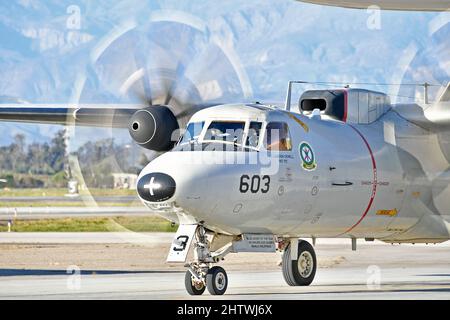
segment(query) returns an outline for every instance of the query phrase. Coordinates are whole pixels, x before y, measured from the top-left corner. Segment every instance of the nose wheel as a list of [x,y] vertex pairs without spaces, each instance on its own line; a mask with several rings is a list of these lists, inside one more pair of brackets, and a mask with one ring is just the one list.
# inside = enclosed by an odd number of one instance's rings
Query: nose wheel
[[187,271],[185,275],[185,287],[188,294],[193,295],[202,295],[205,291],[206,287],[211,295],[222,295],[226,292],[228,284],[228,277],[226,272],[223,268],[218,266],[214,266],[207,271],[205,276],[194,276],[190,270]]
[[193,296],[196,295],[202,295],[204,292],[206,288],[205,286],[205,282],[202,280],[198,280],[192,275],[191,271],[187,270],[185,276],[185,286],[186,290],[189,294]]
[[228,284],[228,279],[227,275],[225,271],[222,267],[216,266],[215,266],[210,269],[209,270],[206,276],[206,282],[207,288],[210,294],[213,295],[223,295],[225,292],[227,288]]

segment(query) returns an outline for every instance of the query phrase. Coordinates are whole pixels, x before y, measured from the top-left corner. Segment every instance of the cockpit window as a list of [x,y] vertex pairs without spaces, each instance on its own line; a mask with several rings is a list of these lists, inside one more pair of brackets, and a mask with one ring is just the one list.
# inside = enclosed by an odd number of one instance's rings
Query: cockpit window
[[292,150],[292,144],[288,125],[283,122],[269,122],[266,127],[266,135],[265,139],[264,144],[267,150],[276,151],[288,151]]
[[217,141],[224,142],[232,144],[241,145],[243,137],[245,125],[245,122],[221,121],[213,121],[208,128],[205,135],[203,141],[208,141],[208,142],[212,141],[216,142]]
[[260,132],[262,127],[262,123],[260,122],[250,122],[248,135],[247,136],[246,146],[253,148],[257,148],[259,144],[260,136]]
[[255,152],[259,151],[261,132],[263,124],[261,122],[251,121],[248,126],[248,132],[246,129],[246,121],[222,120],[214,120],[208,125],[206,130],[203,130],[206,125],[205,122],[197,122],[188,124],[186,131],[173,151],[234,151]]
[[205,122],[196,122],[194,123],[189,123],[186,130],[179,143],[180,144],[182,144],[197,140],[199,137],[202,131],[205,124]]

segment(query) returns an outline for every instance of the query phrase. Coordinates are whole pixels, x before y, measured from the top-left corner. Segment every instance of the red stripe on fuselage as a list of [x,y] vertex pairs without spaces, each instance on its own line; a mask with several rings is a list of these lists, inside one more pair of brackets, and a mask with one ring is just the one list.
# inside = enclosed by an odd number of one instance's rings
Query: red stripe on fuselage
[[376,195],[378,181],[377,183],[377,168],[375,158],[373,154],[373,152],[368,142],[361,132],[353,126],[349,124],[349,125],[362,139],[367,147],[371,157],[373,172],[373,181],[372,185],[373,185],[371,196],[368,205],[363,214],[357,222],[352,226],[344,232],[338,236],[351,232],[349,231],[351,231],[361,223],[368,213],[372,205]]
[[344,90],[344,111],[343,122],[346,122],[347,121],[348,111],[348,94],[347,90]]

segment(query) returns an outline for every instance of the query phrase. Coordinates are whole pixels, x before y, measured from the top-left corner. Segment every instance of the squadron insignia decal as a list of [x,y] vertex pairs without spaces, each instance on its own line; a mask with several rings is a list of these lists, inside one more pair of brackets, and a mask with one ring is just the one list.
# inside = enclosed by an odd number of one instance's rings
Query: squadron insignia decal
[[314,152],[311,146],[306,142],[302,142],[299,147],[299,151],[300,157],[302,161],[302,168],[308,171],[313,171],[317,168],[317,164],[315,158]]

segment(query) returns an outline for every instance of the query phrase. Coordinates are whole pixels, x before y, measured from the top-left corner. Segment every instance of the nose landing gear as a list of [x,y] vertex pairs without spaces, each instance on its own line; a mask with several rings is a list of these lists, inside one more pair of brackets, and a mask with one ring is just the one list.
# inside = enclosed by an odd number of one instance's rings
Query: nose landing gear
[[203,294],[206,288],[211,295],[222,295],[226,292],[228,285],[228,277],[226,271],[221,267],[211,265],[220,261],[224,256],[230,252],[231,248],[228,247],[219,252],[210,252],[210,248],[205,229],[201,226],[199,226],[196,233],[196,238],[194,243],[195,247],[194,255],[195,257],[194,262],[186,265],[188,269],[185,276],[185,287],[187,292],[191,295],[199,295]]
[[206,275],[203,271],[202,275],[198,276],[192,274],[191,270],[187,270],[185,277],[185,287],[187,292],[191,295],[202,295],[205,291],[206,287],[211,295],[222,295],[226,292],[228,284],[228,277],[226,272],[223,268],[218,266],[215,266],[207,270]]

